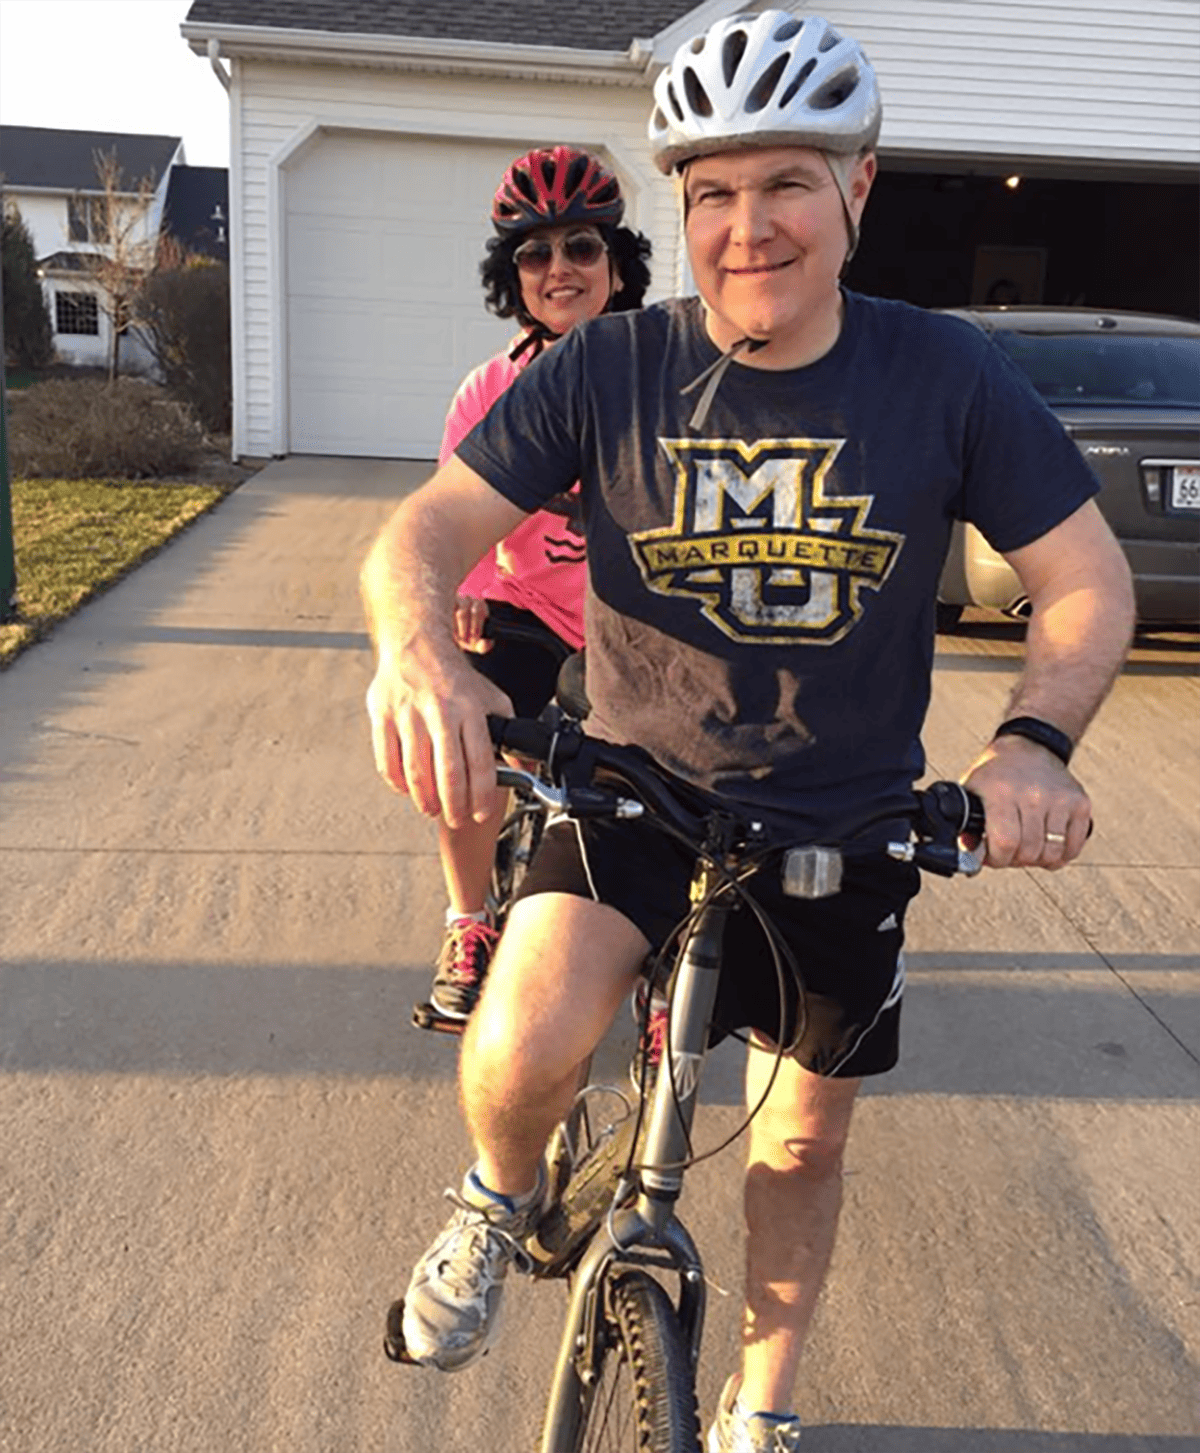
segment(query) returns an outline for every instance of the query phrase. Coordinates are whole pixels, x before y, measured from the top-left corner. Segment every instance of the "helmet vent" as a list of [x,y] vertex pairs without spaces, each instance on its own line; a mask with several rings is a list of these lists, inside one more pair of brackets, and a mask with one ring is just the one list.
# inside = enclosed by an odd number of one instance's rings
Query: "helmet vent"
[[531,178],[523,168],[516,168],[513,172],[513,181],[517,188],[529,202],[536,204],[537,200],[537,194]]
[[673,85],[666,86],[666,94],[673,111],[678,122],[683,122],[685,118],[683,110],[679,102],[675,89]]
[[810,104],[813,110],[832,110],[842,105],[855,91],[857,84],[857,76],[852,73],[843,72],[829,81],[811,100]]
[[702,35],[693,39],[689,47],[692,53],[698,55],[704,50],[706,42],[706,36]]
[[606,205],[619,197],[619,185],[614,177],[592,192],[589,205],[593,207]]
[[744,111],[749,114],[754,114],[763,110],[770,102],[781,77],[787,65],[789,58],[786,53],[778,56],[761,75],[748,94],[744,103]]
[[683,73],[684,88],[688,104],[693,113],[699,116],[707,118],[712,116],[713,108],[710,99],[695,72],[691,67],[687,67]]
[[564,189],[564,194],[568,197],[574,194],[583,180],[590,166],[590,158],[583,156],[578,156],[571,161],[566,174]]
[[778,103],[781,110],[785,108],[792,100],[816,67],[816,58],[810,58],[804,65],[780,97]]
[[818,45],[818,52],[825,53],[842,43],[843,37],[833,29],[829,29]]
[[747,36],[745,30],[737,30],[730,33],[725,40],[721,54],[723,78],[726,86],[731,86],[747,46]]
[[772,39],[778,43],[783,43],[795,36],[803,27],[803,22],[793,15],[783,22],[773,33]]

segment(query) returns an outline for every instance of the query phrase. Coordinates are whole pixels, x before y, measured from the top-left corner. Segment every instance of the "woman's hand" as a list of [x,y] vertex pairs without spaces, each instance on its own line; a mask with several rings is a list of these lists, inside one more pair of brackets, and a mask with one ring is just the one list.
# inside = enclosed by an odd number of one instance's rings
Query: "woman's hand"
[[490,652],[495,642],[483,636],[484,626],[489,614],[488,602],[484,599],[462,596],[457,596],[454,617],[454,640],[460,649],[479,654]]

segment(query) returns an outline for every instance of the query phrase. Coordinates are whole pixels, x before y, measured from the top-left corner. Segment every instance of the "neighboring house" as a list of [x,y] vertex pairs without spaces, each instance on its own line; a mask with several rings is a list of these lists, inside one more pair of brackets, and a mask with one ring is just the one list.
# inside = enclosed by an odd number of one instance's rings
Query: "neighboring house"
[[[109,355],[110,327],[99,287],[84,272],[86,256],[103,250],[103,230],[97,203],[103,195],[96,169],[96,155],[115,154],[125,184],[131,189],[125,197],[130,207],[138,206],[138,184],[145,178],[152,189],[133,233],[138,240],[149,242],[158,235],[171,169],[185,158],[179,137],[70,130],[0,125],[0,174],[5,198],[15,202],[31,233],[60,360],[77,365],[105,366]],[[126,334],[121,346],[121,370],[148,369],[152,362],[135,335]]]
[[185,252],[202,255],[224,262],[229,260],[229,219],[228,170],[224,168],[175,165],[170,173],[162,222],[163,236],[173,239]]
[[[688,287],[673,186],[652,168],[644,139],[653,79],[681,42],[724,15],[764,6],[658,0],[483,0],[435,6],[416,0],[194,0],[181,32],[228,88],[231,112],[230,182],[235,454],[261,457],[291,452],[432,458],[449,398],[465,371],[504,343],[511,328],[485,314],[478,277],[491,195],[508,161],[532,145],[572,142],[601,152],[622,178],[630,221],[654,242],[652,298]],[[1134,11],[1115,0],[1044,0],[1020,7],[1001,0],[825,0],[809,6],[863,41],[880,74],[885,100],[880,171],[850,285],[934,306],[994,295],[1184,312],[1197,311],[1195,166],[1200,159],[1200,42],[1193,0],[1144,0]]]

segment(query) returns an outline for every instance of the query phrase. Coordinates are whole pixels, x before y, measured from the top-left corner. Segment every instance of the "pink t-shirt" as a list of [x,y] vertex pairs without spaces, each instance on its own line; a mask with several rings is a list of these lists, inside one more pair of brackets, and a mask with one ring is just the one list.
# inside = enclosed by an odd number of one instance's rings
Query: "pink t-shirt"
[[[565,515],[542,509],[531,515],[479,561],[460,586],[460,594],[504,602],[533,613],[576,650],[584,646],[583,616],[587,571],[583,536]],[[484,416],[529,360],[528,351],[514,365],[505,351],[473,370],[458,388],[448,412],[438,462],[441,467],[452,455],[460,442]]]

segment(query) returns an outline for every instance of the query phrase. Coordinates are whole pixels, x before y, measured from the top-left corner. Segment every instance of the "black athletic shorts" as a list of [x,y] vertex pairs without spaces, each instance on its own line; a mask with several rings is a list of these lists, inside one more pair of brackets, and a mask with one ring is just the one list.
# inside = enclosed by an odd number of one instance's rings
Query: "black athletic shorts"
[[[782,892],[780,855],[774,855],[744,884],[777,925],[797,961],[804,993],[784,962],[781,985],[771,950],[753,912],[744,906],[731,913],[726,930],[722,974],[709,1042],[715,1044],[732,1032],[755,1028],[773,1042],[786,1044],[802,1066],[815,1073],[843,1077],[871,1076],[894,1068],[899,1054],[899,1021],[904,979],[902,948],[905,910],[919,888],[919,870],[891,860],[846,865],[840,893],[814,901],[789,897]],[[647,822],[559,821],[550,824],[516,897],[523,898],[542,892],[563,892],[611,905],[637,926],[657,952],[688,912],[693,859],[683,846]]]
[[[463,652],[474,669],[498,686],[511,699],[516,717],[536,719],[554,696],[561,660],[552,650],[532,642],[497,639],[486,653]],[[561,640],[537,615],[504,602],[488,600],[489,619],[502,624],[507,623],[536,628],[546,632],[556,640]],[[572,650],[568,643],[561,641],[564,653]]]

